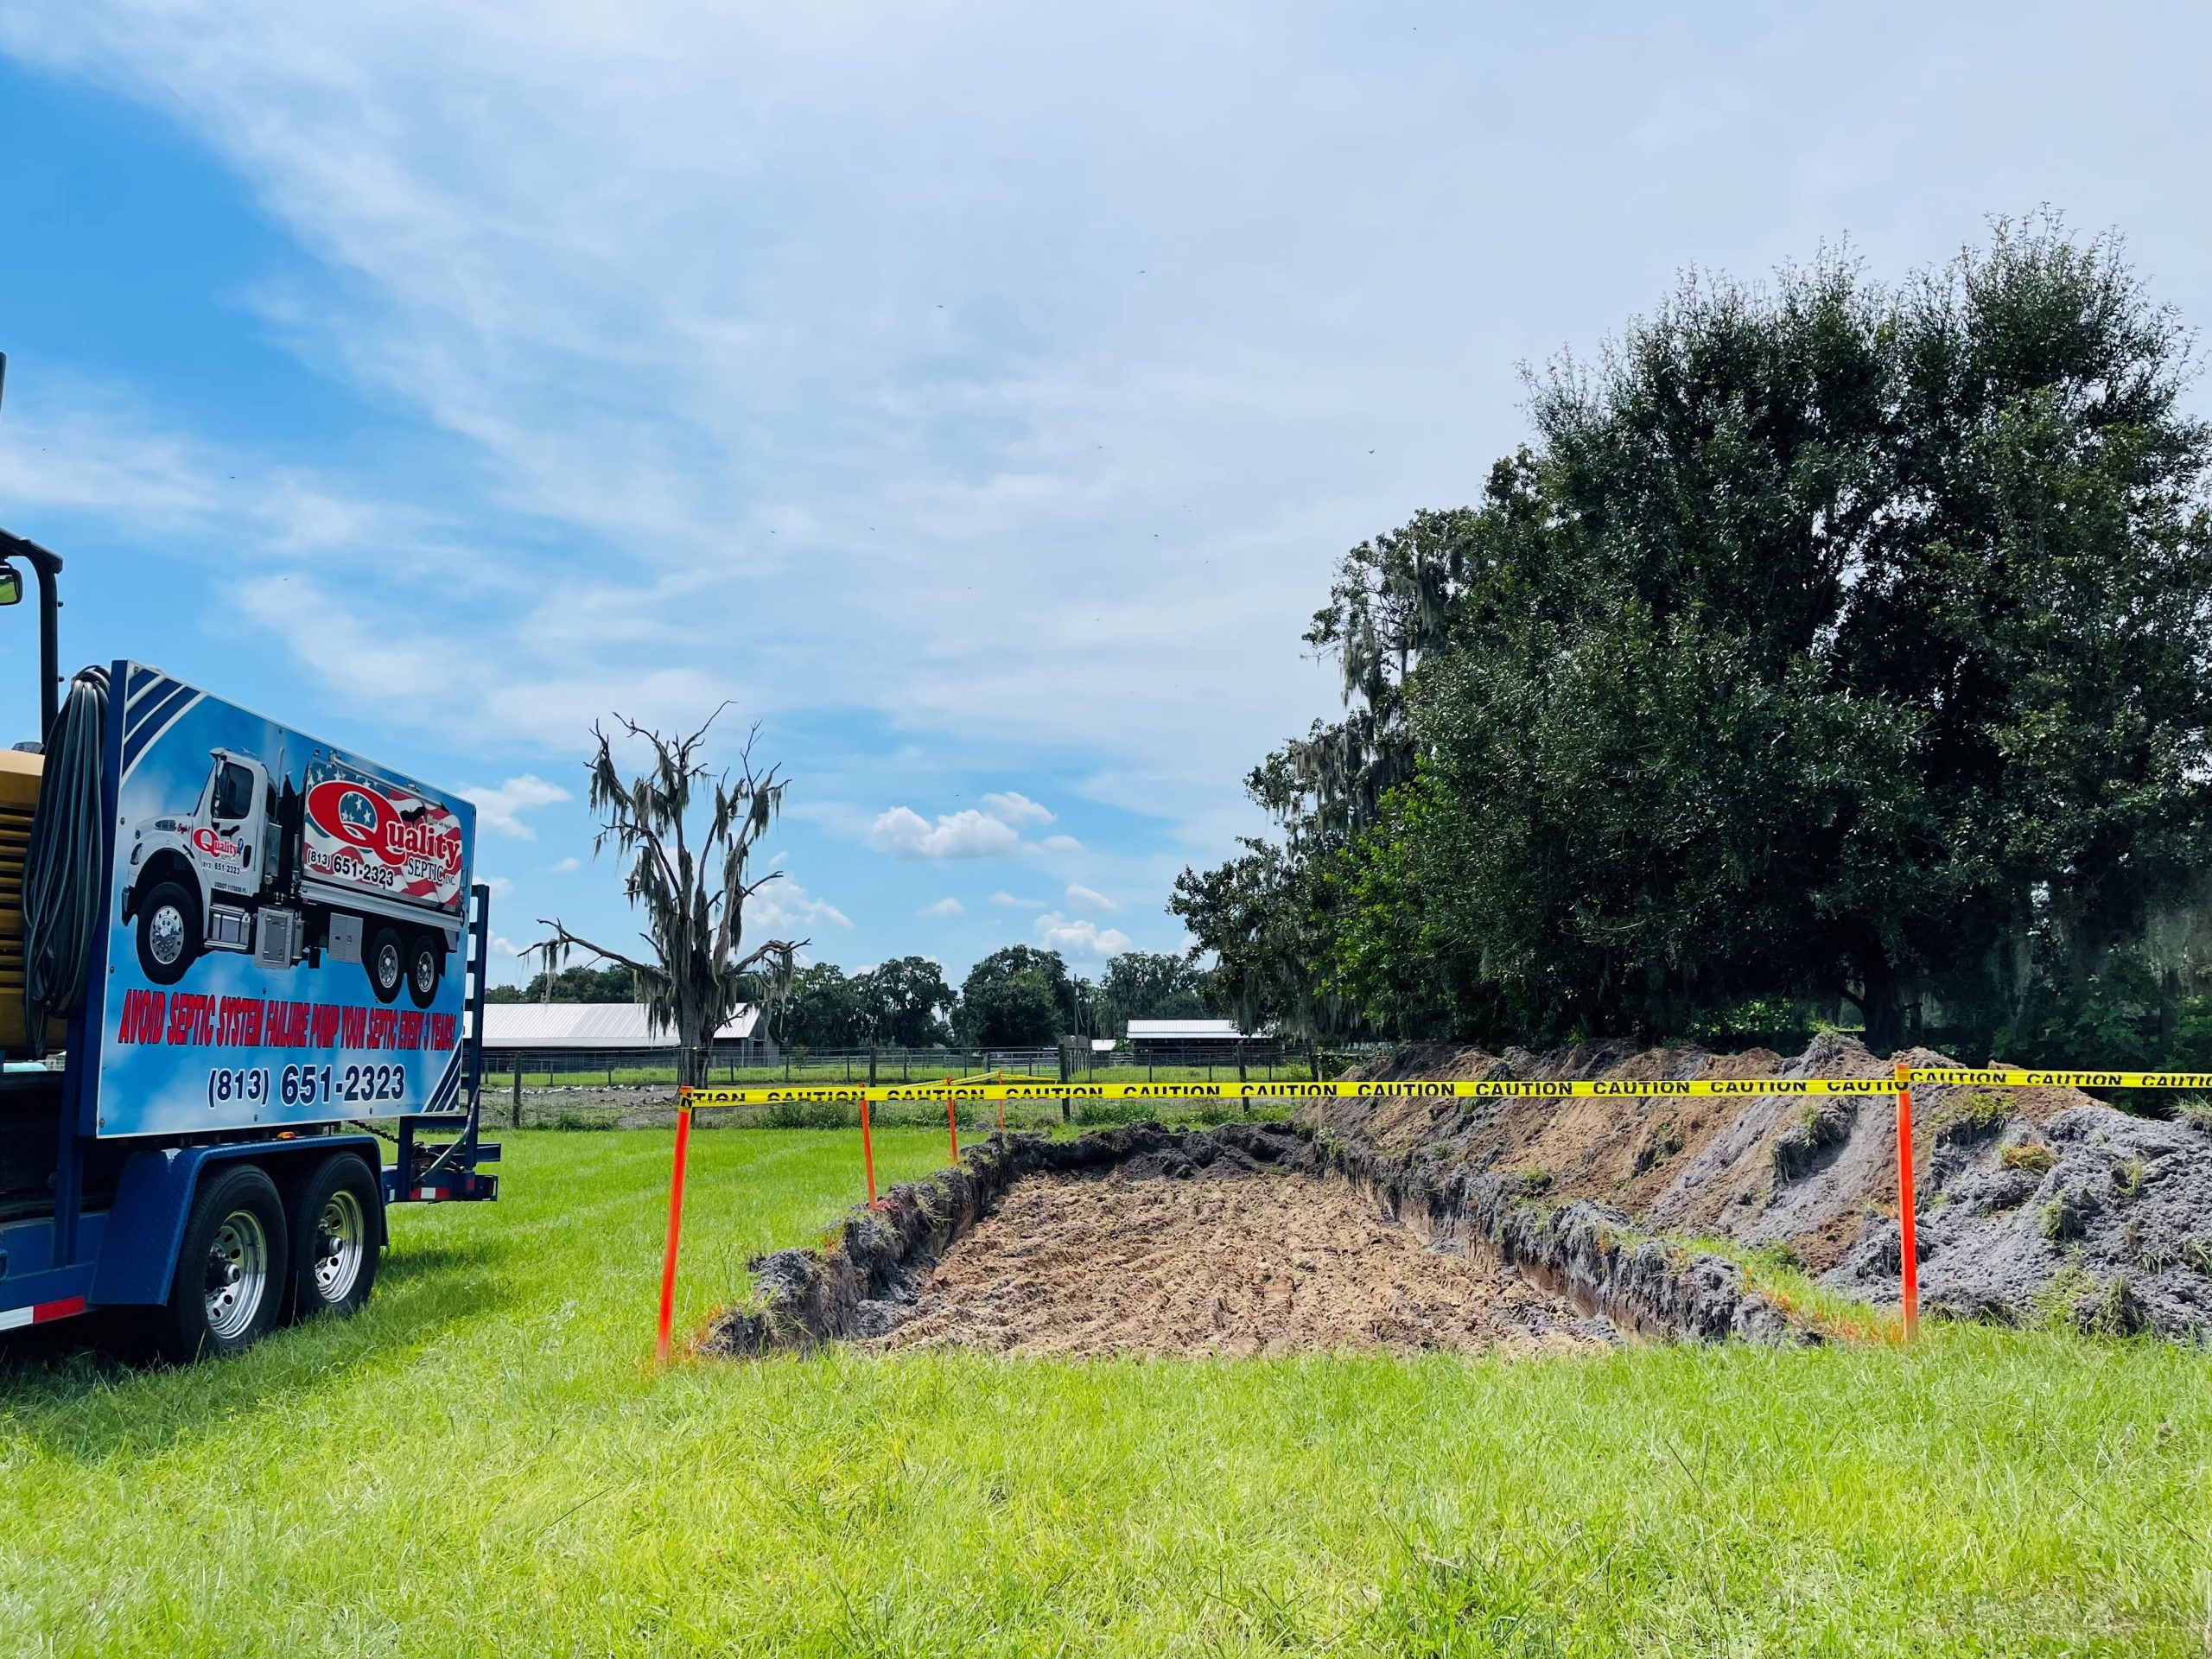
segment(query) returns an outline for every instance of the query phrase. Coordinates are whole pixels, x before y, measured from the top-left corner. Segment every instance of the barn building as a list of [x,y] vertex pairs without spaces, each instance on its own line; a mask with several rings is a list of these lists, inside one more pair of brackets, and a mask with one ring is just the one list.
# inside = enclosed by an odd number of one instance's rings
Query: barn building
[[[518,1058],[522,1071],[574,1072],[675,1065],[677,1043],[673,1029],[656,1032],[649,1027],[645,1010],[638,1004],[550,1003],[489,1004],[484,1008],[486,1071],[503,1074],[516,1071]],[[772,1064],[781,1057],[776,1045],[760,1027],[758,1009],[746,1007],[717,1031],[713,1044],[712,1065],[747,1066]]]

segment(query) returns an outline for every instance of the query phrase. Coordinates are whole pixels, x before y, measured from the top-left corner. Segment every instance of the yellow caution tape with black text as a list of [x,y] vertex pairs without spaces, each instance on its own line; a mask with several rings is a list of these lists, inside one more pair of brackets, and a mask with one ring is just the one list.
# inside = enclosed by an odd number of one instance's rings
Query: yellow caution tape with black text
[[[688,1105],[697,1108],[791,1103],[1021,1102],[1173,1100],[1272,1101],[1315,1098],[1403,1096],[1459,1099],[1800,1096],[1882,1096],[1896,1092],[1899,1081],[1891,1075],[1867,1077],[1639,1079],[1330,1081],[1326,1082],[1159,1082],[1114,1084],[1044,1081],[890,1084],[801,1084],[693,1088],[682,1091]],[[1914,1067],[1905,1075],[1908,1084],[2004,1088],[2150,1089],[2212,1091],[2212,1072],[2152,1072]]]

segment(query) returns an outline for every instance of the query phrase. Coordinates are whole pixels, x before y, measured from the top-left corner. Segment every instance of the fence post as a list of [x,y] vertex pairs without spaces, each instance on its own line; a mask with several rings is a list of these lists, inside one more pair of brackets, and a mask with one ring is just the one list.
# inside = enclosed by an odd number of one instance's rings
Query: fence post
[[959,1158],[956,1104],[952,1089],[952,1080],[948,1075],[944,1079],[944,1087],[947,1107],[951,1162],[957,1164]]
[[876,1188],[873,1163],[869,1102],[864,1094],[861,1103],[860,1125],[861,1133],[868,1208],[872,1211],[877,1207]]
[[511,1125],[514,1129],[520,1129],[523,1125],[522,1088],[522,1057],[518,1050],[512,1057]]
[[669,1361],[671,1351],[674,1294],[688,1148],[692,1113],[686,1096],[678,1111],[658,1325],[657,1363],[665,1365]]
[[1913,1109],[1909,1063],[1900,1060],[1895,1063],[1899,1199],[1901,1299],[1904,1334],[1908,1342],[1916,1337],[1917,1306],[1916,1221],[1911,1116]]

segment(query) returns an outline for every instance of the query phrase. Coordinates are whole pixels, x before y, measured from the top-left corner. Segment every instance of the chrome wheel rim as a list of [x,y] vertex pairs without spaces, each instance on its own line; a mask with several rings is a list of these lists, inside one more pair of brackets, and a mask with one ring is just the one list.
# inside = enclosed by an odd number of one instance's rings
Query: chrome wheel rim
[[377,980],[379,985],[395,988],[400,983],[401,968],[397,947],[387,943],[378,950],[376,960]]
[[206,1272],[205,1298],[207,1325],[212,1335],[221,1340],[234,1340],[251,1328],[261,1307],[268,1285],[269,1255],[266,1234],[258,1217],[243,1208],[226,1215],[211,1243]]
[[366,1232],[365,1212],[355,1193],[342,1189],[328,1196],[318,1221],[312,1273],[319,1298],[327,1304],[336,1304],[347,1297],[358,1280],[365,1252]]
[[174,966],[182,956],[185,931],[181,912],[176,905],[165,903],[156,908],[149,920],[148,937],[149,951],[156,962],[164,967]]
[[435,959],[427,950],[416,959],[414,976],[416,991],[426,996],[435,989],[437,979],[437,966]]

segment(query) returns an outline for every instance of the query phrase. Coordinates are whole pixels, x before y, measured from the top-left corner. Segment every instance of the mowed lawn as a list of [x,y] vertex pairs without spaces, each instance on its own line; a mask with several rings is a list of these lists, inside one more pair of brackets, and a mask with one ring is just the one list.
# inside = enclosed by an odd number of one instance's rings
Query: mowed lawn
[[[238,1363],[147,1374],[52,1345],[0,1351],[0,1652],[130,1655],[1817,1653],[2191,1654],[2212,1652],[2212,1358],[2164,1348],[1981,1330],[1939,1330],[1917,1350],[1777,1353],[1648,1347],[1596,1361],[1005,1362],[963,1356],[649,1363],[671,1137],[645,1132],[512,1135],[498,1205],[404,1210],[373,1305],[359,1320],[287,1332]],[[749,1253],[812,1238],[858,1189],[856,1136],[849,1132],[729,1131],[696,1136],[681,1318],[690,1331],[742,1287]],[[943,1155],[938,1136],[899,1129],[877,1139],[886,1178],[922,1172]]]

